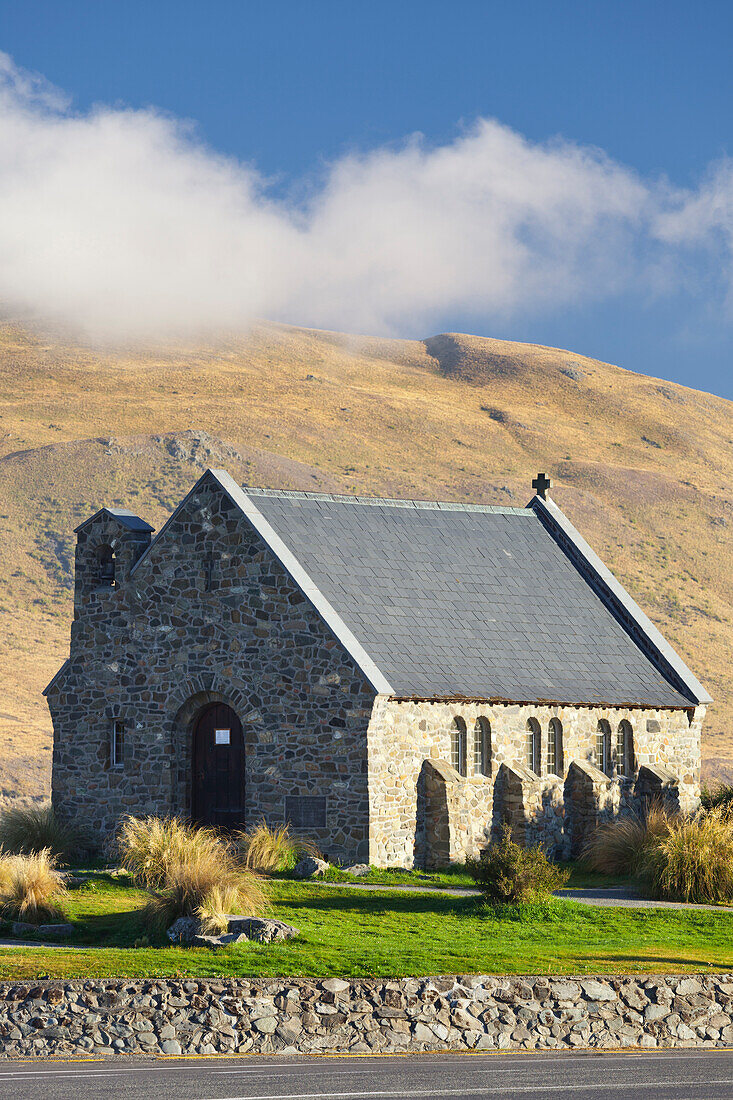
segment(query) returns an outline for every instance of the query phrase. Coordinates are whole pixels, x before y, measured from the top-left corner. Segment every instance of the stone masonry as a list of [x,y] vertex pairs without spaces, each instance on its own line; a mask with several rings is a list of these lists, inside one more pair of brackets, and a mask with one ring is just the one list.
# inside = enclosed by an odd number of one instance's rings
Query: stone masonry
[[[71,662],[47,694],[54,725],[53,803],[60,815],[84,822],[99,842],[105,841],[123,814],[189,814],[191,802],[191,724],[207,702],[225,701],[237,712],[245,732],[247,823],[284,821],[286,795],[328,793],[328,827],[308,830],[331,858],[355,859],[368,856],[368,812],[366,734],[374,692],[285,571],[221,492],[203,485],[132,576],[118,567],[119,588],[94,589],[94,548],[112,542],[124,564],[125,530],[108,518],[80,532],[77,562],[77,612],[72,628]],[[125,727],[125,764],[117,770],[110,763],[110,732],[116,719]],[[208,591],[206,561],[216,562]]]
[[[685,811],[695,808],[699,793],[699,748],[704,709],[658,711],[561,706],[553,707],[476,703],[404,702],[380,697],[376,700],[368,734],[370,827],[370,861],[376,865],[436,864],[425,837],[445,834],[438,847],[442,861],[465,859],[486,845],[504,820],[511,825],[518,841],[545,844],[553,855],[566,857],[577,848],[584,832],[605,815],[642,808],[638,778],[664,768],[677,776],[678,805]],[[595,733],[600,719],[608,720],[614,732],[623,719],[632,723],[636,767],[633,776],[606,776],[595,767]],[[474,773],[473,739],[478,718],[488,719],[491,731],[490,775]],[[547,734],[552,717],[561,720],[563,733],[563,775],[546,774]],[[536,717],[540,726],[543,775],[535,775],[525,765],[527,719]],[[462,776],[449,764],[455,717],[464,719],[468,735],[466,776]],[[588,795],[594,808],[583,810],[571,794],[577,786],[572,773],[573,760],[592,767],[596,783]],[[433,774],[427,779],[427,798],[418,781],[425,761],[440,765],[440,776]],[[445,794],[435,795],[442,782]]]
[[437,1050],[547,1050],[696,1047],[730,1047],[733,1043],[733,976],[723,975],[584,977],[497,977],[475,976],[408,978],[393,980],[295,979],[127,980],[0,982],[0,1054],[6,1057],[139,1054],[154,1055],[374,1053]]

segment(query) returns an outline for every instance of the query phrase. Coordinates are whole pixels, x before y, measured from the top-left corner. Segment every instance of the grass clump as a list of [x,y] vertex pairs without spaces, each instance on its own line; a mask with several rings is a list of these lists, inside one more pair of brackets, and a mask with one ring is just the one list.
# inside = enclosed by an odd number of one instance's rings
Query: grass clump
[[504,825],[501,839],[482,852],[479,859],[469,859],[466,864],[468,872],[485,897],[494,904],[515,903],[546,900],[553,892],[566,884],[570,872],[562,870],[548,860],[546,853],[540,846],[525,848],[512,841],[510,826]]
[[641,874],[649,851],[661,837],[667,835],[671,826],[671,817],[663,807],[653,804],[644,816],[632,815],[604,823],[597,827],[585,843],[582,853],[583,864],[590,870],[612,875],[624,875],[635,877]]
[[8,807],[0,812],[0,850],[17,855],[49,851],[60,862],[69,863],[87,852],[88,842],[83,829],[71,822],[59,820],[50,802],[35,806]]
[[671,821],[667,832],[657,837],[645,854],[642,873],[654,893],[661,897],[690,902],[727,902],[733,898],[733,812],[724,804],[707,811],[701,810],[690,817],[679,817]]
[[235,912],[253,915],[262,911],[267,901],[259,877],[242,867],[232,846],[213,829],[190,825],[178,819],[128,817],[123,821],[117,837],[117,846],[123,865],[131,874],[136,885],[146,890],[150,895],[143,914],[144,922],[155,932],[162,932],[179,917],[199,917],[206,932],[216,934],[226,927],[225,914]]
[[266,874],[290,872],[304,856],[322,858],[319,848],[312,840],[292,836],[288,824],[272,828],[263,821],[251,828],[237,833],[235,842],[241,859],[247,869]]
[[[155,890],[164,885],[169,865],[183,858],[189,845],[193,831],[191,827],[177,818],[164,818],[151,816],[143,818],[128,816],[121,821],[115,840],[115,847],[123,868],[132,875],[135,884],[144,889]],[[197,830],[199,847],[208,845],[213,848],[217,839],[212,831]]]
[[653,895],[670,900],[704,903],[727,902],[733,900],[733,808],[723,802],[710,809],[702,808],[692,815],[671,814],[659,805],[652,806],[644,817],[626,817],[599,826],[587,841],[582,855],[585,866],[592,870],[612,874],[624,874],[639,878]]
[[26,922],[32,924],[41,924],[57,920],[63,917],[58,904],[65,890],[62,875],[57,871],[55,857],[48,848],[25,855],[14,855],[0,856],[0,915],[3,919]]

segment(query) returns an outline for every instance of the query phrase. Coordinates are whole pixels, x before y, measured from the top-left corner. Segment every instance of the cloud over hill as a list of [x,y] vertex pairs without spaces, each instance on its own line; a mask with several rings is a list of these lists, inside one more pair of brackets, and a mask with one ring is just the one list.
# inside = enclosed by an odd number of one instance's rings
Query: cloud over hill
[[598,150],[559,140],[537,145],[492,119],[480,119],[448,144],[432,148],[417,134],[398,145],[345,155],[285,196],[253,167],[208,149],[191,125],[155,111],[102,105],[82,114],[40,76],[20,70],[6,54],[0,54],[0,302],[6,310],[58,320],[94,338],[189,336],[243,328],[258,316],[351,331],[414,332],[451,310],[493,321],[633,290],[644,295],[666,294],[684,286],[730,305],[731,252],[733,248],[733,172],[727,162],[711,167],[709,177],[693,192],[642,177]]

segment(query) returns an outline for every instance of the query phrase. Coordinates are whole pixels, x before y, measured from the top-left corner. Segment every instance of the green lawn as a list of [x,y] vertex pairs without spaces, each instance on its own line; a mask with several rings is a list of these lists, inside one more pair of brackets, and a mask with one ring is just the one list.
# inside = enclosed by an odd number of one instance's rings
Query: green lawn
[[101,874],[68,897],[67,912],[77,929],[72,944],[104,945],[86,950],[0,948],[0,978],[92,976],[385,976],[472,973],[671,972],[733,969],[733,912],[594,908],[559,899],[542,906],[507,907],[497,911],[473,897],[356,891],[280,881],[271,883],[271,914],[301,929],[301,937],[276,946],[243,945],[218,950],[173,948],[160,942],[148,944],[137,913],[145,896],[122,881]]

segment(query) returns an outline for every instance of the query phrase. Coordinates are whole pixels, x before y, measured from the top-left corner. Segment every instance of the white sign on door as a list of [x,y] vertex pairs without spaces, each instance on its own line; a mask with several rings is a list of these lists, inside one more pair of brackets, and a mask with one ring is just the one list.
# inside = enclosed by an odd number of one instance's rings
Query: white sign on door
[[230,745],[230,729],[215,729],[215,745]]

